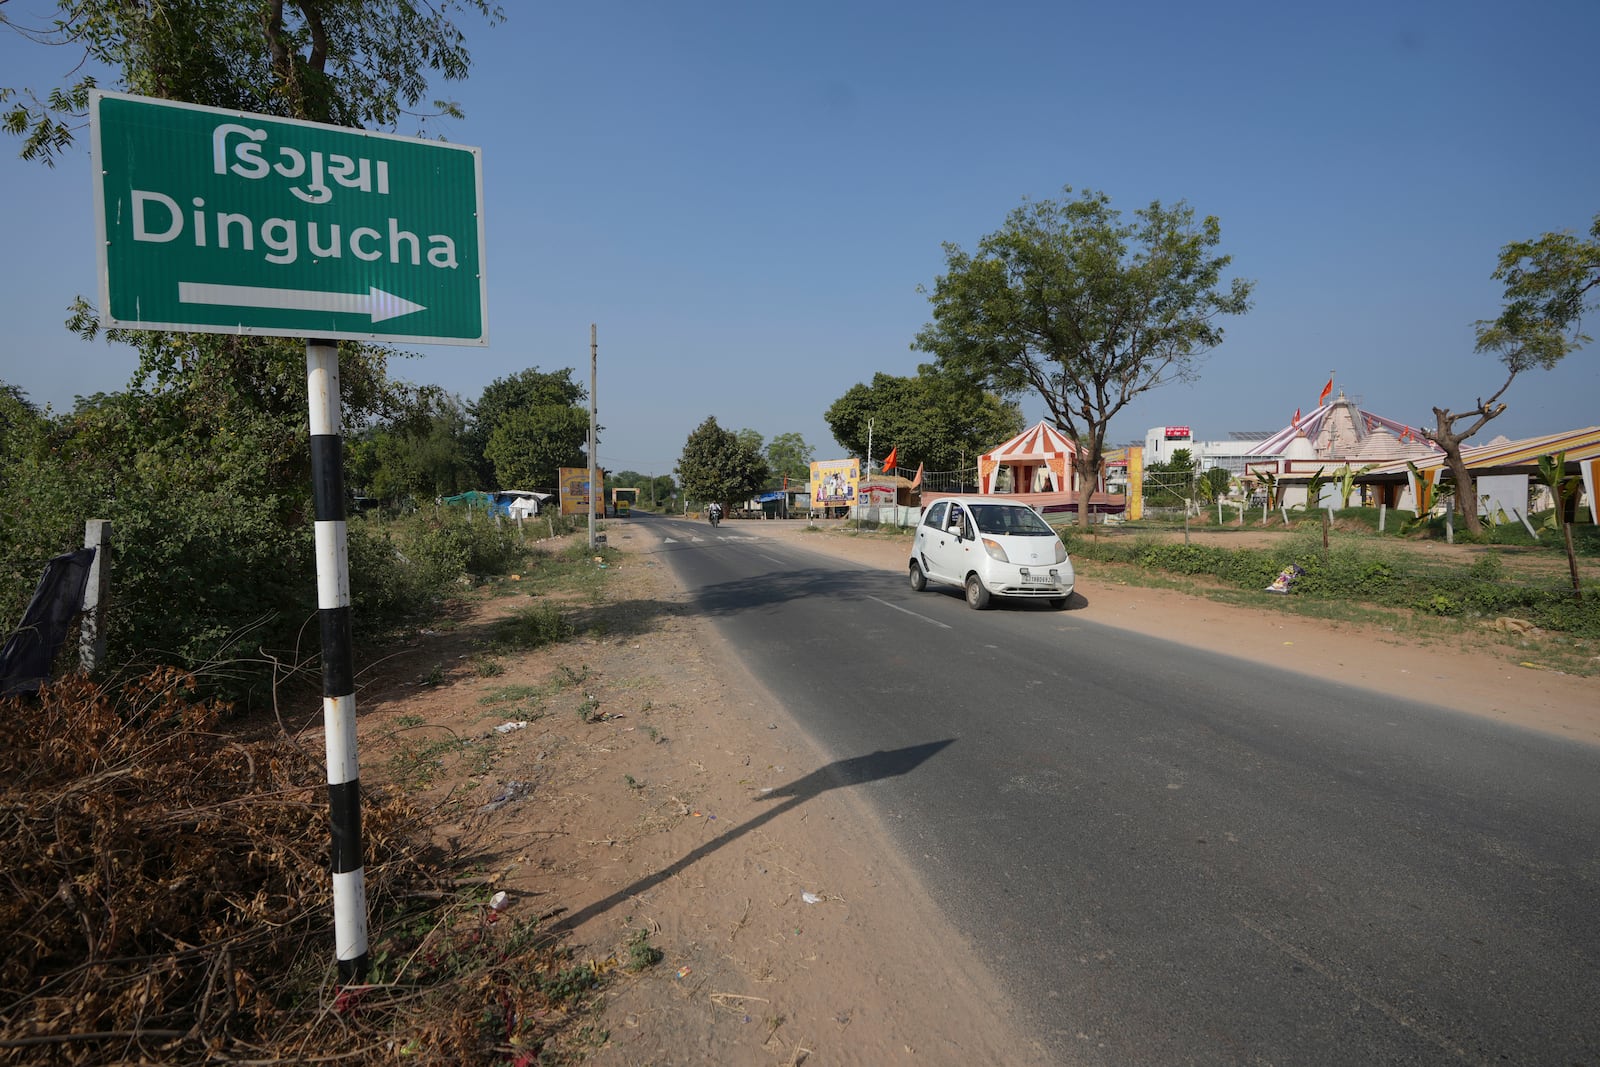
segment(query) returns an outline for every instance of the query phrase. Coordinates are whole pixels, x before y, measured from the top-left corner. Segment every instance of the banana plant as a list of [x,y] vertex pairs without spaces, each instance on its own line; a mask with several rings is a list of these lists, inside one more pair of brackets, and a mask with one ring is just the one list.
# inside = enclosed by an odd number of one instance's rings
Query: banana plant
[[1278,477],[1274,472],[1256,472],[1254,476],[1258,479],[1262,490],[1266,496],[1269,507],[1277,504]]
[[1347,509],[1350,505],[1350,500],[1355,490],[1355,478],[1373,469],[1376,464],[1368,464],[1354,471],[1347,462],[1337,474],[1337,479],[1341,501],[1341,509]]
[[1581,475],[1565,473],[1566,451],[1538,458],[1538,480],[1550,489],[1554,502],[1553,514],[1545,526],[1552,525],[1561,533],[1568,561],[1571,580],[1576,600],[1582,602],[1582,590],[1570,525],[1565,518],[1568,505],[1579,493],[1582,481]]
[[1320,501],[1323,488],[1327,481],[1325,474],[1325,468],[1319,467],[1315,473],[1309,479],[1306,486],[1306,497],[1304,507],[1308,512],[1314,508],[1320,508]]
[[1206,470],[1197,483],[1197,487],[1201,499],[1209,504],[1226,495],[1233,483],[1233,477],[1223,468],[1215,467]]

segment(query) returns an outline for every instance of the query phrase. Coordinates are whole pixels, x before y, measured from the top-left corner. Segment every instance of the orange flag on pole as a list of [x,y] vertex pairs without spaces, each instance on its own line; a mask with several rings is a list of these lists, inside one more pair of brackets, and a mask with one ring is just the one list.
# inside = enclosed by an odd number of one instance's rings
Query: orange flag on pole
[[1320,409],[1329,396],[1333,387],[1333,377],[1331,374],[1329,379],[1319,396],[1318,404]]
[[897,456],[897,446],[892,448],[890,452],[885,458],[881,468],[882,472],[890,472],[894,466]]
[[910,487],[915,488],[920,487],[924,474],[924,464],[920,463]]
[[1298,430],[1300,426],[1301,416],[1301,410],[1297,408],[1293,418],[1292,426]]

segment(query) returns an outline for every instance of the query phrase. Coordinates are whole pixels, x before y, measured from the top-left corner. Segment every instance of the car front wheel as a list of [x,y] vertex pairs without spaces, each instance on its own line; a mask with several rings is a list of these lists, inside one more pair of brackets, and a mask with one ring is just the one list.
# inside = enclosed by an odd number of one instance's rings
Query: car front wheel
[[909,566],[909,582],[912,589],[917,592],[925,590],[927,584],[926,577],[917,561],[913,560]]
[[965,583],[966,599],[970,607],[976,610],[982,610],[988,607],[990,603],[990,594],[976,573],[968,576]]

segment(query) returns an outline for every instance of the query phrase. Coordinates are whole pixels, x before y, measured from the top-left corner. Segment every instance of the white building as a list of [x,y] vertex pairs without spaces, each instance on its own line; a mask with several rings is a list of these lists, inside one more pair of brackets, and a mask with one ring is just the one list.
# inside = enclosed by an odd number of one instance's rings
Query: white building
[[1187,450],[1201,472],[1218,466],[1236,477],[1245,474],[1247,462],[1262,458],[1250,450],[1274,435],[1269,431],[1231,431],[1227,441],[1194,441],[1189,426],[1157,426],[1147,430],[1143,455],[1146,468],[1153,463],[1169,463],[1174,453],[1181,449]]

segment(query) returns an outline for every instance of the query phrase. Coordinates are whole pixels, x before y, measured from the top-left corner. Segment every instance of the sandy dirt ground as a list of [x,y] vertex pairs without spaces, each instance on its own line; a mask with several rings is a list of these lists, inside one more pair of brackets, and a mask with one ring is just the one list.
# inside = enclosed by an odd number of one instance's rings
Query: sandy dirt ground
[[[616,974],[592,1018],[588,1061],[604,1065],[773,1064],[1044,1064],[1049,1058],[1024,1036],[991,974],[896,857],[870,811],[817,774],[828,762],[688,604],[647,521],[609,523],[609,543],[622,551],[604,604],[572,604],[583,637],[508,660],[498,676],[474,670],[484,625],[527,600],[504,596],[475,602],[449,630],[419,634],[358,693],[364,780],[406,779],[414,788],[425,738],[446,736],[467,742],[422,780],[440,813],[440,841],[473,858],[516,914],[561,930],[577,954]],[[1085,619],[1422,700],[1591,744],[1600,744],[1600,683],[1520,666],[1515,645],[1477,645],[1465,654],[1372,628],[1339,626],[1096,579],[1092,570],[1079,576]],[[907,542],[810,529],[803,522],[734,523],[739,534],[792,539],[812,549],[901,572]],[[627,945],[642,930],[665,957],[652,967],[629,972]]]

